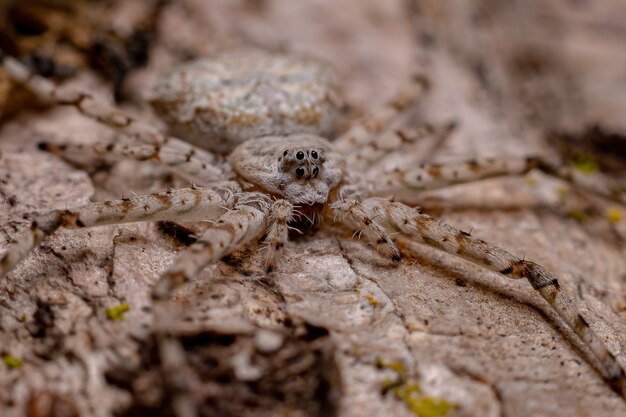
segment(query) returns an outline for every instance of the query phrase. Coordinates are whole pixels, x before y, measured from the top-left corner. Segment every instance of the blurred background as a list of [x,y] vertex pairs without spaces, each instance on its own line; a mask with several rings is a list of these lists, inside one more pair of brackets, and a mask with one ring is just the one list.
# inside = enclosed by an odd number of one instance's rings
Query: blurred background
[[[383,4],[373,1],[341,0],[313,0],[300,5],[286,0],[131,0],[127,1],[49,0],[14,1],[2,0],[0,8],[0,48],[30,64],[42,75],[60,80],[71,78],[87,68],[95,70],[109,85],[116,100],[132,99],[139,89],[131,81],[152,68],[170,67],[177,62],[241,46],[259,46],[267,49],[294,51],[319,57],[331,63],[338,72],[352,110],[358,114],[375,107],[417,67],[422,74],[433,70],[433,51],[445,50],[479,85],[508,123],[537,130],[562,152],[569,154],[593,153],[606,168],[623,172],[625,119],[623,115],[626,79],[624,45],[626,4],[617,0],[561,0],[547,3],[536,0],[480,0],[466,1],[394,0]],[[4,82],[0,94],[0,104],[5,118],[21,108],[12,84]]]

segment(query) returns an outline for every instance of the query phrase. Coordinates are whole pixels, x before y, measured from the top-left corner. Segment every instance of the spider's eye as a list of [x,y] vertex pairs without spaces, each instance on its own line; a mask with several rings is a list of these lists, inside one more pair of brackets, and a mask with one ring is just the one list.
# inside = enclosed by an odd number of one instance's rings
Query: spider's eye
[[286,157],[289,151],[287,150],[286,149],[283,153],[283,157]]
[[299,160],[303,160],[305,156],[303,151],[298,151],[296,154],[296,158]]
[[304,168],[300,167],[297,167],[295,171],[297,176],[300,177],[302,177],[305,173],[305,172]]
[[312,171],[312,175],[315,176],[318,174],[319,170],[319,168],[318,167],[314,167]]
[[311,151],[311,156],[313,159],[317,159],[318,157],[318,153],[315,151]]

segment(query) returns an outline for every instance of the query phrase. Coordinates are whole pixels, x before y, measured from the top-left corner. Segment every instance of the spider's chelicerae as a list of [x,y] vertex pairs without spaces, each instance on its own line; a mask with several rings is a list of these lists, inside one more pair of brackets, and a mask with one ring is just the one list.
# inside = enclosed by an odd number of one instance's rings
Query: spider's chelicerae
[[[79,228],[139,221],[177,221],[210,220],[215,222],[188,248],[181,253],[153,288],[154,307],[167,300],[176,288],[194,278],[204,267],[265,236],[267,268],[271,268],[286,240],[290,229],[307,227],[323,216],[357,231],[383,255],[398,263],[402,255],[392,235],[414,239],[481,265],[510,278],[525,278],[587,345],[601,364],[600,372],[616,391],[626,398],[626,373],[602,339],[593,331],[579,310],[577,297],[561,288],[556,277],[539,265],[517,257],[503,249],[461,231],[398,201],[404,194],[496,176],[520,174],[536,168],[574,183],[577,177],[563,167],[556,168],[537,158],[473,161],[444,165],[421,165],[370,176],[350,174],[367,169],[368,162],[419,137],[420,129],[389,130],[399,116],[425,90],[425,82],[418,80],[388,103],[382,110],[332,142],[321,136],[331,132],[339,104],[331,70],[316,61],[292,56],[249,51],[245,53],[229,53],[184,65],[159,82],[150,97],[154,108],[169,123],[172,133],[187,140],[173,138],[81,92],[58,89],[51,82],[32,74],[15,59],[5,58],[3,64],[8,74],[42,98],[58,104],[74,106],[80,112],[119,131],[123,137],[107,143],[98,143],[90,150],[104,155],[155,161],[192,180],[196,186],[149,195],[89,204],[81,207],[38,214],[29,230],[18,235],[0,259],[0,275],[5,275],[47,236],[62,228]],[[615,199],[617,190],[608,181],[602,186],[593,185],[593,191]],[[67,144],[53,146],[58,153],[76,151],[77,145]],[[225,164],[220,156],[231,152]]]

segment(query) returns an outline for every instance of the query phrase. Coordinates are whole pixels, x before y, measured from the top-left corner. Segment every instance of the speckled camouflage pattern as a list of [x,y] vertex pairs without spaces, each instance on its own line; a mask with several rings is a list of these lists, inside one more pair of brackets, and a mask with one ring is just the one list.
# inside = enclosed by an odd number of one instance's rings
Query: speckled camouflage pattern
[[219,152],[227,152],[248,139],[269,135],[284,135],[298,133],[312,133],[326,135],[331,133],[340,102],[334,75],[330,68],[313,59],[260,51],[227,52],[214,57],[195,60],[176,69],[157,83],[148,98],[153,107],[168,124],[173,134],[206,149]]

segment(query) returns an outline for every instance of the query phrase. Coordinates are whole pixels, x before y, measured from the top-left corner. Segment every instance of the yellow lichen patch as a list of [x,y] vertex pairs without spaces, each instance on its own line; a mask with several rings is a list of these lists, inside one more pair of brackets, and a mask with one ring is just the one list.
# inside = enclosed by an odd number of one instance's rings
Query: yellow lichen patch
[[599,168],[597,162],[589,156],[580,156],[574,160],[573,164],[576,169],[581,172],[585,174],[592,174],[598,171]]
[[380,304],[380,303],[374,296],[370,294],[363,295],[369,302],[372,306],[376,306]]
[[391,391],[400,399],[406,402],[410,399],[412,399],[417,396],[421,395],[421,388],[417,382],[409,383],[394,387]]
[[113,321],[117,321],[124,320],[124,313],[128,311],[129,311],[130,307],[128,303],[124,303],[116,306],[110,307],[106,309],[106,314],[109,319]]
[[23,362],[22,360],[14,356],[11,355],[7,355],[3,357],[3,361],[6,366],[11,369],[18,368],[22,366]]
[[386,392],[398,386],[398,381],[394,380],[390,378],[385,378],[382,383],[382,386],[383,392]]
[[623,218],[623,213],[620,208],[613,206],[614,207],[609,207],[607,211],[607,218],[611,223],[616,224],[620,222]]
[[425,396],[411,399],[406,403],[409,408],[416,416],[423,417],[444,417],[452,410],[457,408],[457,405],[440,398],[430,397]]
[[406,369],[404,363],[400,361],[385,362],[380,358],[376,358],[376,366],[379,368],[385,368],[390,369],[401,375],[405,375],[406,373]]
[[420,385],[416,382],[407,382],[400,385],[394,386],[393,381],[385,380],[385,388],[390,390],[396,398],[404,402],[409,410],[415,415],[419,417],[444,417],[452,410],[458,407],[456,404],[451,403],[444,399],[422,395],[422,391]]
[[417,417],[444,417],[452,410],[457,408],[457,405],[441,398],[423,395],[421,387],[417,381],[407,379],[407,372],[404,363],[399,361],[389,362],[385,362],[380,358],[376,358],[376,367],[390,369],[398,374],[398,378],[394,380],[389,378],[384,379],[382,383],[382,394],[390,392],[399,400],[405,403],[408,409]]

